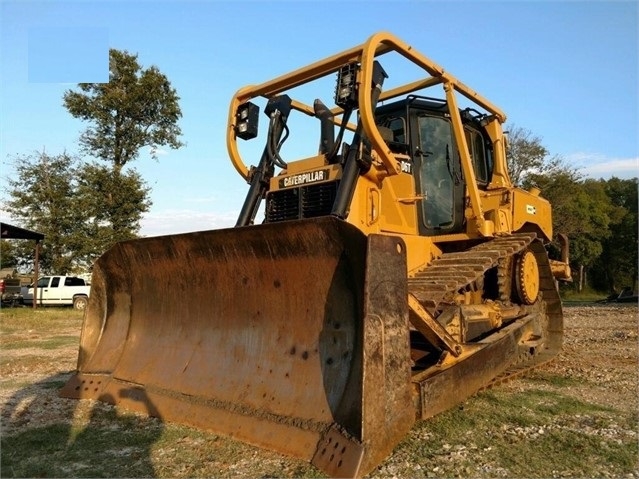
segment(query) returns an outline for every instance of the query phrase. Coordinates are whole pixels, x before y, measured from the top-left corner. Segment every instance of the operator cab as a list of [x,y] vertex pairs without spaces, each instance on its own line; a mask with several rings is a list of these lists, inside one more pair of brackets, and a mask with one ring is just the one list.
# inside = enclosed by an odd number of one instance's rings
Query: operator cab
[[[401,101],[377,107],[376,114],[377,124],[385,134],[387,144],[394,153],[406,154],[411,158],[417,196],[423,199],[418,202],[419,228],[420,234],[430,236],[457,233],[464,230],[465,189],[466,185],[460,161],[459,149],[455,142],[450,116],[446,102],[435,98],[412,95]],[[475,110],[467,109],[461,112],[469,151],[473,164],[476,180],[480,189],[487,188],[493,168],[492,145],[488,137],[483,131],[480,121],[484,116]]]

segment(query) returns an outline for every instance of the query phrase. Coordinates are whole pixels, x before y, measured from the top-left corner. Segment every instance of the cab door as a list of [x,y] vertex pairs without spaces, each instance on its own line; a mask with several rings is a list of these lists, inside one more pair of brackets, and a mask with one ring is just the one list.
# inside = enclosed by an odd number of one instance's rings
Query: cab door
[[47,292],[45,294],[48,296],[42,297],[46,304],[51,305],[57,305],[64,304],[62,296],[62,291],[65,289],[61,287],[60,280],[61,278],[57,276],[51,278],[51,281]]
[[420,190],[421,201],[419,210],[420,232],[429,236],[456,233],[462,231],[464,226],[464,185],[459,157],[453,134],[452,126],[448,117],[443,114],[437,115],[417,110],[413,117],[415,125],[413,129],[414,160],[416,181]]
[[[38,279],[36,284],[37,290],[37,304],[42,305],[49,304],[50,296],[50,291],[49,284],[50,286],[51,277],[46,276]],[[33,298],[34,290],[31,286],[28,290],[28,295],[32,302]]]

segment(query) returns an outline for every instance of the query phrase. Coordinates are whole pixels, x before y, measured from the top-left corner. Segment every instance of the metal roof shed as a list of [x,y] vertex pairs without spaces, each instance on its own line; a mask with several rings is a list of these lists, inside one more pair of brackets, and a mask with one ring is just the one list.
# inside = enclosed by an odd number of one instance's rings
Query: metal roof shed
[[34,289],[33,308],[37,308],[37,295],[38,289],[36,286],[39,274],[39,259],[40,243],[44,238],[44,234],[4,223],[0,223],[0,238],[5,239],[20,239],[35,240],[36,244],[35,250],[34,273],[35,277],[33,282],[34,284]]

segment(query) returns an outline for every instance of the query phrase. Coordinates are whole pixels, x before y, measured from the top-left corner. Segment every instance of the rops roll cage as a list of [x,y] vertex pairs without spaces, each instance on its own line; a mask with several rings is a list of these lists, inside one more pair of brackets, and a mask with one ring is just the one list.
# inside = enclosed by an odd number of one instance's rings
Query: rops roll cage
[[[368,140],[381,161],[383,177],[401,173],[401,165],[385,142],[375,122],[374,113],[376,100],[388,100],[441,84],[444,90],[456,142],[459,149],[463,174],[467,180],[468,192],[472,217],[479,231],[483,230],[483,212],[456,96],[456,91],[488,113],[482,122],[493,143],[495,165],[490,189],[511,186],[507,171],[501,124],[507,119],[505,113],[481,95],[467,86],[435,63],[390,33],[382,32],[373,35],[362,44],[261,84],[246,86],[237,91],[230,103],[227,132],[227,147],[232,163],[240,175],[250,182],[255,174],[255,168],[246,166],[240,155],[237,144],[237,137],[247,139],[256,136],[256,131],[245,131],[246,125],[240,124],[257,113],[250,100],[260,97],[272,101],[291,89],[337,73],[346,66],[354,64],[358,65],[357,81],[358,85],[356,101],[362,133]],[[379,73],[379,63],[375,60],[388,52],[396,52],[422,69],[426,77],[374,95],[375,87],[381,87],[375,80]],[[297,100],[286,96],[286,103],[269,107],[287,110],[293,109],[313,117],[317,116],[313,107]],[[344,107],[338,106],[329,110],[337,125],[345,111]],[[349,123],[348,129],[355,131],[356,127]],[[280,137],[283,131],[278,131],[276,137]],[[259,182],[253,180],[251,188]],[[266,145],[269,152],[272,145]]]

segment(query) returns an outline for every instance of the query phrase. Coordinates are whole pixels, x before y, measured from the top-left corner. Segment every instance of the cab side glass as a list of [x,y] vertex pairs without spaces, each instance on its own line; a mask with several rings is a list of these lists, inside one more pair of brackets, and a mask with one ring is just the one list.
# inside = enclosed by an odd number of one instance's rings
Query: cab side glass
[[421,167],[419,172],[420,176],[421,192],[424,198],[423,219],[424,225],[429,228],[444,228],[451,225],[454,221],[454,205],[452,164],[453,140],[450,122],[445,118],[430,116],[419,116],[419,124],[420,146],[422,158]]
[[484,185],[488,183],[488,167],[486,159],[484,141],[481,135],[477,131],[466,128],[465,131],[466,140],[471,158],[477,183]]

